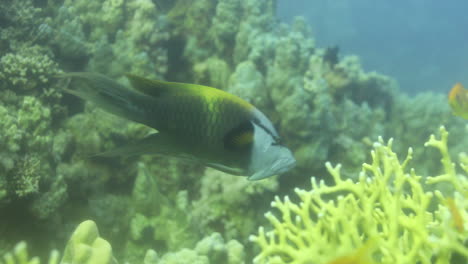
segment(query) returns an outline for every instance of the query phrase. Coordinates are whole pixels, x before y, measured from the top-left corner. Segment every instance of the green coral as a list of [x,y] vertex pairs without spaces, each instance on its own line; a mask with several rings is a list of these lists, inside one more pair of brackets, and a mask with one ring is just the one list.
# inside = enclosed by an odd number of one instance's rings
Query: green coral
[[[4,255],[3,258],[4,259],[0,258],[0,264],[39,264],[41,263],[38,257],[36,257],[30,258],[28,253],[27,246],[26,242],[19,242],[11,252]],[[60,263],[59,260],[59,252],[55,250],[52,250],[49,259],[48,264],[56,264]]]
[[3,54],[24,46],[25,43],[30,43],[33,38],[31,37],[41,22],[41,18],[40,16],[42,12],[41,8],[38,8],[33,5],[34,1],[30,0],[3,0],[0,9],[0,23],[3,27],[0,27],[0,48]]
[[192,67],[195,73],[195,83],[205,84],[210,85],[214,87],[226,87],[231,71],[229,65],[223,60],[219,58],[215,57],[210,57],[204,61],[197,63]]
[[[112,247],[108,242],[99,236],[99,232],[95,223],[91,220],[87,220],[81,223],[80,223],[71,236],[65,248],[63,256],[59,263],[59,252],[56,250],[51,251],[48,264],[65,264],[69,263],[78,264],[115,264],[117,263],[112,254]],[[27,243],[23,241],[17,244],[13,250],[10,253],[6,253],[0,260],[0,264],[39,264],[41,263],[38,257],[29,258],[27,247]]]
[[7,53],[0,58],[0,79],[4,80],[3,88],[25,90],[31,90],[49,83],[52,76],[58,72],[58,66],[56,62],[50,58],[46,50],[36,45],[34,46],[21,48],[16,52]]
[[[363,164],[361,172],[357,181],[343,179],[340,173],[341,165],[334,167],[328,162],[326,166],[336,184],[326,185],[312,177],[312,191],[307,191],[296,188],[295,192],[299,195],[300,203],[293,202],[287,197],[282,201],[277,196],[272,205],[280,211],[280,218],[270,212],[265,215],[273,227],[273,231],[267,231],[261,226],[258,235],[251,236],[251,240],[262,248],[253,263],[327,263],[346,256],[366,255],[377,263],[429,263],[448,264],[456,254],[468,260],[468,250],[465,245],[468,240],[468,233],[466,229],[468,217],[468,184],[467,175],[457,174],[447,150],[447,132],[442,126],[440,141],[433,136],[425,145],[437,147],[442,155],[442,160],[445,170],[441,176],[423,178],[408,166],[413,152],[409,149],[407,157],[401,163],[392,149],[392,139],[386,145],[382,139],[374,145],[371,164]],[[456,191],[447,193],[429,191],[421,179],[430,184],[443,181],[451,183]],[[448,206],[446,200],[455,195],[455,201],[452,207]],[[431,202],[437,203],[437,210],[431,210]],[[461,164],[466,173],[466,163]],[[362,253],[363,248],[368,252]],[[453,214],[459,214],[459,218]]]
[[[41,162],[47,159],[48,153],[42,151],[51,147],[53,135],[50,130],[52,116],[50,109],[40,100],[35,97],[29,96],[23,96],[20,101],[17,110],[14,106],[0,107],[0,114],[3,118],[2,129],[3,132],[1,137],[2,155],[0,169],[4,174],[5,178],[3,180],[11,197],[22,197],[39,192],[39,182],[42,181],[51,174],[50,162]],[[27,153],[23,152],[27,149]]]
[[245,264],[245,259],[244,247],[238,242],[234,240],[231,240],[226,243],[219,233],[214,233],[198,242],[194,249],[189,249],[185,248],[177,252],[173,252],[165,254],[159,258],[156,252],[151,250],[147,252],[144,264],[183,264],[187,263],[206,264],[215,264],[219,263],[232,264]]
[[257,69],[255,65],[252,61],[245,61],[238,64],[235,70],[229,79],[229,84],[227,87],[227,91],[239,96],[244,99],[247,100],[254,105],[260,106],[267,105],[267,95],[268,95],[263,76]]
[[123,22],[124,18],[125,4],[125,0],[108,0],[100,2],[74,1],[68,0],[64,2],[64,7],[69,7],[71,12],[77,16],[84,25],[93,25],[91,34],[90,35],[90,39],[95,41],[107,34],[116,32]]
[[[160,182],[157,178],[158,171],[152,171],[142,163],[138,163],[137,168],[137,175],[134,185],[132,195],[132,209],[130,214],[129,233],[129,238],[125,245],[126,249],[126,259],[133,259],[136,261],[142,258],[145,252],[140,245],[152,245],[152,248],[158,251],[170,251],[185,247],[189,247],[193,245],[197,239],[195,235],[196,231],[196,227],[189,221],[188,212],[189,210],[187,192],[182,190],[178,191],[176,196],[171,199],[163,194],[163,188]],[[166,220],[171,218],[171,222]]]
[[[399,154],[405,152],[405,147],[408,143],[419,145],[424,144],[425,139],[432,134],[437,132],[437,128],[426,125],[441,123],[451,132],[451,137],[448,143],[450,146],[451,155],[455,155],[458,153],[467,149],[468,139],[466,136],[467,131],[465,128],[466,124],[465,120],[453,116],[451,112],[445,95],[428,92],[412,97],[403,94],[399,94],[396,98],[396,102],[392,107],[390,122],[386,124],[385,129],[387,135],[399,135],[399,140],[402,144],[395,144],[395,152]],[[420,173],[426,173],[439,169],[440,165],[432,161],[437,158],[437,152],[434,150],[419,149],[414,149],[415,162],[420,165]]]
[[99,232],[95,223],[90,220],[88,220],[81,223],[80,224],[73,233],[64,251],[64,254],[61,263],[91,264],[108,264],[117,263],[112,254],[112,247],[108,242],[99,236]]
[[[236,239],[242,242],[256,229],[256,223],[260,220],[257,211],[262,210],[270,194],[278,189],[278,184],[277,180],[273,178],[257,182],[251,182],[244,178],[232,176],[212,169],[208,169],[202,179],[200,189],[200,198],[193,202],[193,206],[190,210],[191,220],[196,223],[199,230],[203,233],[207,233],[223,231],[224,237],[231,239]],[[254,210],[245,210],[245,208],[250,208]]]
[[[98,4],[84,0],[79,1],[66,1],[60,10],[59,15],[52,22],[56,35],[60,37],[61,43],[77,43],[75,50],[90,57],[87,67],[90,71],[96,71],[104,73],[110,76],[121,76],[126,72],[155,77],[165,74],[167,70],[167,51],[163,44],[168,40],[169,34],[166,29],[167,23],[162,15],[158,12],[154,3],[149,0],[108,0]],[[89,34],[84,33],[86,28],[90,29]],[[79,42],[83,48],[79,48]],[[78,53],[72,51],[67,53]]]
[[[245,254],[243,245],[235,240],[225,241],[219,233],[213,233],[197,243],[194,249],[184,248],[177,252],[172,252],[159,256],[155,250],[147,250],[143,263],[148,264],[186,264],[184,263],[213,264],[221,263],[230,264],[241,264],[245,263]],[[112,247],[107,240],[100,237],[98,229],[94,221],[90,220],[86,220],[79,224],[71,236],[65,248],[62,258],[59,263],[59,252],[56,250],[51,251],[48,264],[66,263],[81,264],[116,264],[117,262],[113,256]],[[38,257],[29,259],[26,242],[19,242],[11,252],[5,254],[0,260],[0,264],[39,264],[41,263]],[[133,263],[141,263],[138,259]]]
[[1,159],[1,167],[7,170],[13,169],[14,165],[14,159],[7,153],[16,152],[20,149],[21,140],[23,137],[22,132],[20,128],[18,128],[17,119],[6,107],[0,105],[0,116],[2,119],[1,127],[0,140],[1,151],[5,159]]

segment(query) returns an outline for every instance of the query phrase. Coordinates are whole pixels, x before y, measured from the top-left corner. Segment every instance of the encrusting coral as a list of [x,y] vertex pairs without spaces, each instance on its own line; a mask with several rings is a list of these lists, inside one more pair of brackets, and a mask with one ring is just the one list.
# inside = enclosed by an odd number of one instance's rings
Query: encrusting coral
[[[396,263],[400,264],[425,263],[449,264],[455,258],[468,259],[468,192],[468,168],[465,160],[459,163],[466,175],[457,174],[447,150],[447,142],[448,132],[441,126],[441,140],[437,140],[433,135],[425,145],[438,148],[442,154],[443,174],[435,177],[423,177],[417,174],[416,170],[409,167],[413,149],[409,149],[407,157],[401,163],[392,149],[392,139],[386,145],[381,138],[373,147],[371,164],[363,164],[358,181],[346,180],[341,177],[340,172],[341,164],[334,167],[329,163],[325,165],[336,183],[328,186],[312,177],[312,191],[296,189],[300,202],[296,204],[287,197],[283,200],[277,197],[271,206],[280,211],[279,219],[272,211],[265,215],[274,228],[266,232],[264,227],[260,227],[258,235],[254,235],[249,238],[261,247],[261,253],[254,259],[254,263],[382,263]],[[440,182],[450,183],[452,190],[430,192],[427,185]],[[433,204],[438,205],[435,210]]]
[[[245,256],[244,250],[244,246],[235,240],[225,241],[219,233],[213,233],[200,240],[193,249],[184,248],[177,252],[168,253],[160,256],[156,251],[152,250],[147,251],[143,261],[139,260],[133,263],[158,264],[182,264],[191,263],[208,264],[212,263],[237,264],[243,264]],[[51,251],[48,264],[114,264],[118,263],[113,256],[112,248],[108,241],[100,237],[95,221],[87,220],[79,224],[71,236],[64,250],[63,256],[59,263],[60,255],[56,249]],[[0,264],[39,264],[41,263],[38,257],[29,258],[26,241],[17,244],[13,250],[0,257]]]
[[23,48],[16,52],[8,53],[4,55],[0,58],[0,79],[5,80],[7,87],[23,90],[31,90],[41,85],[47,84],[50,80],[52,75],[58,72],[58,66],[56,62],[52,60],[47,53],[47,49],[41,48],[37,45],[35,46]]
[[168,253],[160,257],[158,255],[155,251],[149,249],[146,254],[144,262],[146,264],[184,264],[188,263],[207,264],[215,264],[219,263],[228,264],[244,264],[245,253],[244,252],[244,246],[235,240],[225,242],[220,233],[212,233],[212,234],[204,238],[196,244],[195,249],[189,249],[185,248],[177,252],[172,253]]
[[[27,246],[26,242],[22,242],[18,243],[12,251],[7,253],[2,257],[4,258],[0,258],[0,264],[39,264],[41,263],[38,257],[36,257],[30,258],[28,253]],[[52,250],[50,255],[49,260],[46,264],[58,264],[59,262],[59,257],[60,255],[58,251],[54,250]]]
[[[71,236],[64,251],[61,261],[59,262],[59,254],[57,250],[52,250],[47,264],[115,264],[117,263],[112,254],[112,247],[108,242],[99,236],[99,232],[95,223],[89,219],[80,223]],[[26,242],[19,242],[11,252],[4,255],[0,260],[0,264],[41,264],[39,258],[34,257],[30,259],[28,255],[27,246]]]
[[[278,183],[273,179],[267,179],[263,181],[252,182],[240,177],[233,177],[225,173],[210,169],[208,169],[201,182],[200,191],[200,198],[192,202],[193,206],[189,215],[192,222],[197,223],[197,228],[203,233],[210,233],[223,230],[223,237],[227,239],[236,239],[246,244],[248,235],[252,233],[256,228],[261,217],[258,213],[258,206],[257,201],[270,197],[278,188]],[[245,208],[257,208],[257,210],[245,210]]]
[[99,236],[99,232],[95,223],[90,220],[86,220],[79,225],[73,233],[65,249],[61,263],[66,264],[68,263],[73,264],[113,264],[117,263],[112,254],[112,247],[108,242]]

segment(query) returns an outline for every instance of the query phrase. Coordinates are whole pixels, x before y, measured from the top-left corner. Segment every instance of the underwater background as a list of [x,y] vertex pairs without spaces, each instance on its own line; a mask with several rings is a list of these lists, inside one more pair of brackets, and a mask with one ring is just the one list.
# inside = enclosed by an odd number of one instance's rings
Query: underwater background
[[[338,1],[338,12],[324,1],[316,1],[310,12],[296,12],[294,7],[305,3],[277,0],[103,0],[0,0],[0,257],[0,263],[37,263],[39,257],[43,263],[226,263],[230,264],[245,263],[468,263],[468,157],[467,120],[452,114],[446,94],[456,82],[467,83],[467,46],[455,45],[467,41],[462,16],[463,6],[422,6],[422,1],[408,1],[409,8],[397,14],[415,22],[413,30],[428,39],[413,41],[411,31],[397,31],[405,21],[366,22],[365,17],[381,17],[383,8],[374,3],[375,12],[357,13],[364,2]],[[147,127],[109,114],[65,92],[56,78],[57,73],[73,71],[99,72],[128,86],[125,74],[130,73],[154,79],[209,85],[237,95],[253,104],[270,118],[297,160],[297,167],[283,175],[254,182],[194,164],[150,155],[121,158],[87,158],[143,137],[153,130]],[[451,16],[431,24],[425,20],[435,9]],[[420,10],[420,15],[408,14],[411,10]],[[447,41],[443,47],[436,45],[441,39]],[[364,33],[366,23],[373,24]]]
[[298,0],[291,4],[287,1],[279,0],[277,16],[283,21],[292,21],[295,15],[303,15],[311,26],[318,45],[322,46],[337,45],[343,54],[355,54],[359,55],[364,69],[377,71],[393,77],[398,81],[400,90],[413,94],[430,90],[445,93],[448,87],[453,85],[454,80],[463,83],[468,83],[466,69],[468,65],[468,57],[465,44],[468,40],[468,35],[464,33],[468,23],[464,10],[468,7],[466,2],[462,0],[455,0],[448,3],[436,1],[411,0],[405,1],[380,1],[364,0],[356,2],[347,0],[337,1],[318,0],[312,2],[305,0]]

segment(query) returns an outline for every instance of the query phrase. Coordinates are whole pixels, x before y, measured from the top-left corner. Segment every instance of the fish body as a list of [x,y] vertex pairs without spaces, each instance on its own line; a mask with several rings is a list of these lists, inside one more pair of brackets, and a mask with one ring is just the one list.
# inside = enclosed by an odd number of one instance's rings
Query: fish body
[[94,103],[108,112],[151,127],[159,131],[133,144],[116,150],[113,154],[118,155],[153,154],[160,154],[197,161],[205,165],[231,174],[248,176],[250,180],[256,180],[283,173],[295,166],[295,160],[290,150],[281,144],[278,133],[265,115],[252,105],[238,97],[218,89],[201,85],[167,82],[152,80],[133,75],[126,75],[135,90],[129,89],[123,85],[101,74],[79,72],[63,74],[59,77],[69,80],[65,91]]
[[463,87],[461,83],[456,83],[450,91],[449,93],[448,100],[453,112],[453,114],[461,117],[465,119],[468,119],[468,90]]

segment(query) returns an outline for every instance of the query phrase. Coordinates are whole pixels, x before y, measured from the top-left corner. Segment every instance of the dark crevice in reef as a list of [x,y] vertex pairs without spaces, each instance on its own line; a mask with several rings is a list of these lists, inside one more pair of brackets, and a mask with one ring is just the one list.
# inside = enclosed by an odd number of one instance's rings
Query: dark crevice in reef
[[171,81],[188,82],[186,81],[194,78],[187,78],[186,74],[192,71],[191,68],[192,66],[188,60],[183,56],[184,52],[186,41],[183,36],[176,36],[168,40],[167,44],[168,60],[168,67],[166,77],[165,75],[166,80]]

